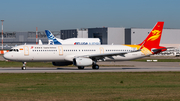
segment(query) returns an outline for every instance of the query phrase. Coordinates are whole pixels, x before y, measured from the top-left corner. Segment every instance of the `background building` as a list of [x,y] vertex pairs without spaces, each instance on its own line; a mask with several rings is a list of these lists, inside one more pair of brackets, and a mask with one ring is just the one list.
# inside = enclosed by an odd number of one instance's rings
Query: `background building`
[[[101,40],[101,44],[111,44],[115,45],[124,44],[138,44],[142,42],[148,35],[150,33],[151,29],[139,28],[131,28],[107,27],[104,27],[100,28],[90,28],[72,29],[68,30],[52,31],[52,32],[55,36],[55,37],[63,39],[72,38],[98,38]],[[4,49],[8,49],[12,48],[9,46],[21,45],[26,43],[27,44],[36,44],[36,33],[35,31],[33,32],[4,32],[3,37],[4,35]],[[163,31],[160,44],[163,46],[172,47],[176,47],[179,51],[180,45],[180,39],[179,41],[180,35],[180,29],[163,29]],[[41,39],[44,45],[48,43],[48,41],[47,37],[44,31],[40,31],[39,33],[38,31],[38,39]],[[2,37],[1,34],[0,32],[0,37]]]
[[[4,45],[3,49],[9,49],[13,47],[18,45],[29,44],[36,44],[36,33],[35,31],[33,32],[4,32],[3,35],[3,45]],[[47,36],[46,36],[45,32],[41,31],[43,32],[38,32],[38,39],[41,39],[44,44],[47,44],[48,42]],[[60,32],[56,31],[52,31],[52,32],[56,37],[60,38]],[[2,37],[2,35],[0,32],[0,37]],[[1,45],[0,47],[2,47]]]

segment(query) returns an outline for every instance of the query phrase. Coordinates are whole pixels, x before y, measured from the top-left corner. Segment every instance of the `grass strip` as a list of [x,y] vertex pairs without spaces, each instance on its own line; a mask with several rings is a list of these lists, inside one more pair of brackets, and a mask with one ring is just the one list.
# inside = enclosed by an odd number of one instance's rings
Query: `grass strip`
[[29,100],[36,101],[34,100],[42,101],[47,100],[45,101],[70,100],[83,101],[87,100],[89,101],[93,100],[104,101],[104,100],[109,101],[117,101],[121,100],[128,101],[156,100],[175,100],[180,101],[180,72],[155,72],[147,73],[140,72],[142,73],[38,73],[16,74],[0,74],[0,100],[12,101],[10,100],[17,101],[21,100],[26,101],[31,101]]

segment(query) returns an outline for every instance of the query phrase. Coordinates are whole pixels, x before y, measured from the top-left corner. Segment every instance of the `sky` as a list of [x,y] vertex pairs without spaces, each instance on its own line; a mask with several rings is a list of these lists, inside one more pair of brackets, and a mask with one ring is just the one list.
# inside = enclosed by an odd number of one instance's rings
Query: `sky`
[[3,24],[4,32],[13,31],[35,31],[38,26],[38,31],[42,31],[46,30],[57,31],[64,29],[74,29],[87,28],[106,27],[110,27],[141,28],[152,28],[157,21],[165,21],[164,28],[175,28],[180,29],[180,0],[0,0],[0,20],[4,20]]

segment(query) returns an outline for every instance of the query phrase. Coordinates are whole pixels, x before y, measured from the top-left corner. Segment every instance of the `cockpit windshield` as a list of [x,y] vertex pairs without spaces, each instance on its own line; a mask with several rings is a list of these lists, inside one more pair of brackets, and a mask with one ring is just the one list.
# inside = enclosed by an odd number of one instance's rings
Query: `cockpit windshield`
[[10,49],[9,52],[13,52],[11,51],[15,52],[19,52],[19,49]]

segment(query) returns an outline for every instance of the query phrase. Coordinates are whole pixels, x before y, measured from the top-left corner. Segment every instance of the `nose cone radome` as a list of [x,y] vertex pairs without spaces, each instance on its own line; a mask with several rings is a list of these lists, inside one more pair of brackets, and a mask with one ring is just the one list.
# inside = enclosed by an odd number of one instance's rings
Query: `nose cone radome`
[[6,53],[3,55],[4,59],[8,60],[12,59],[11,58],[10,54]]

